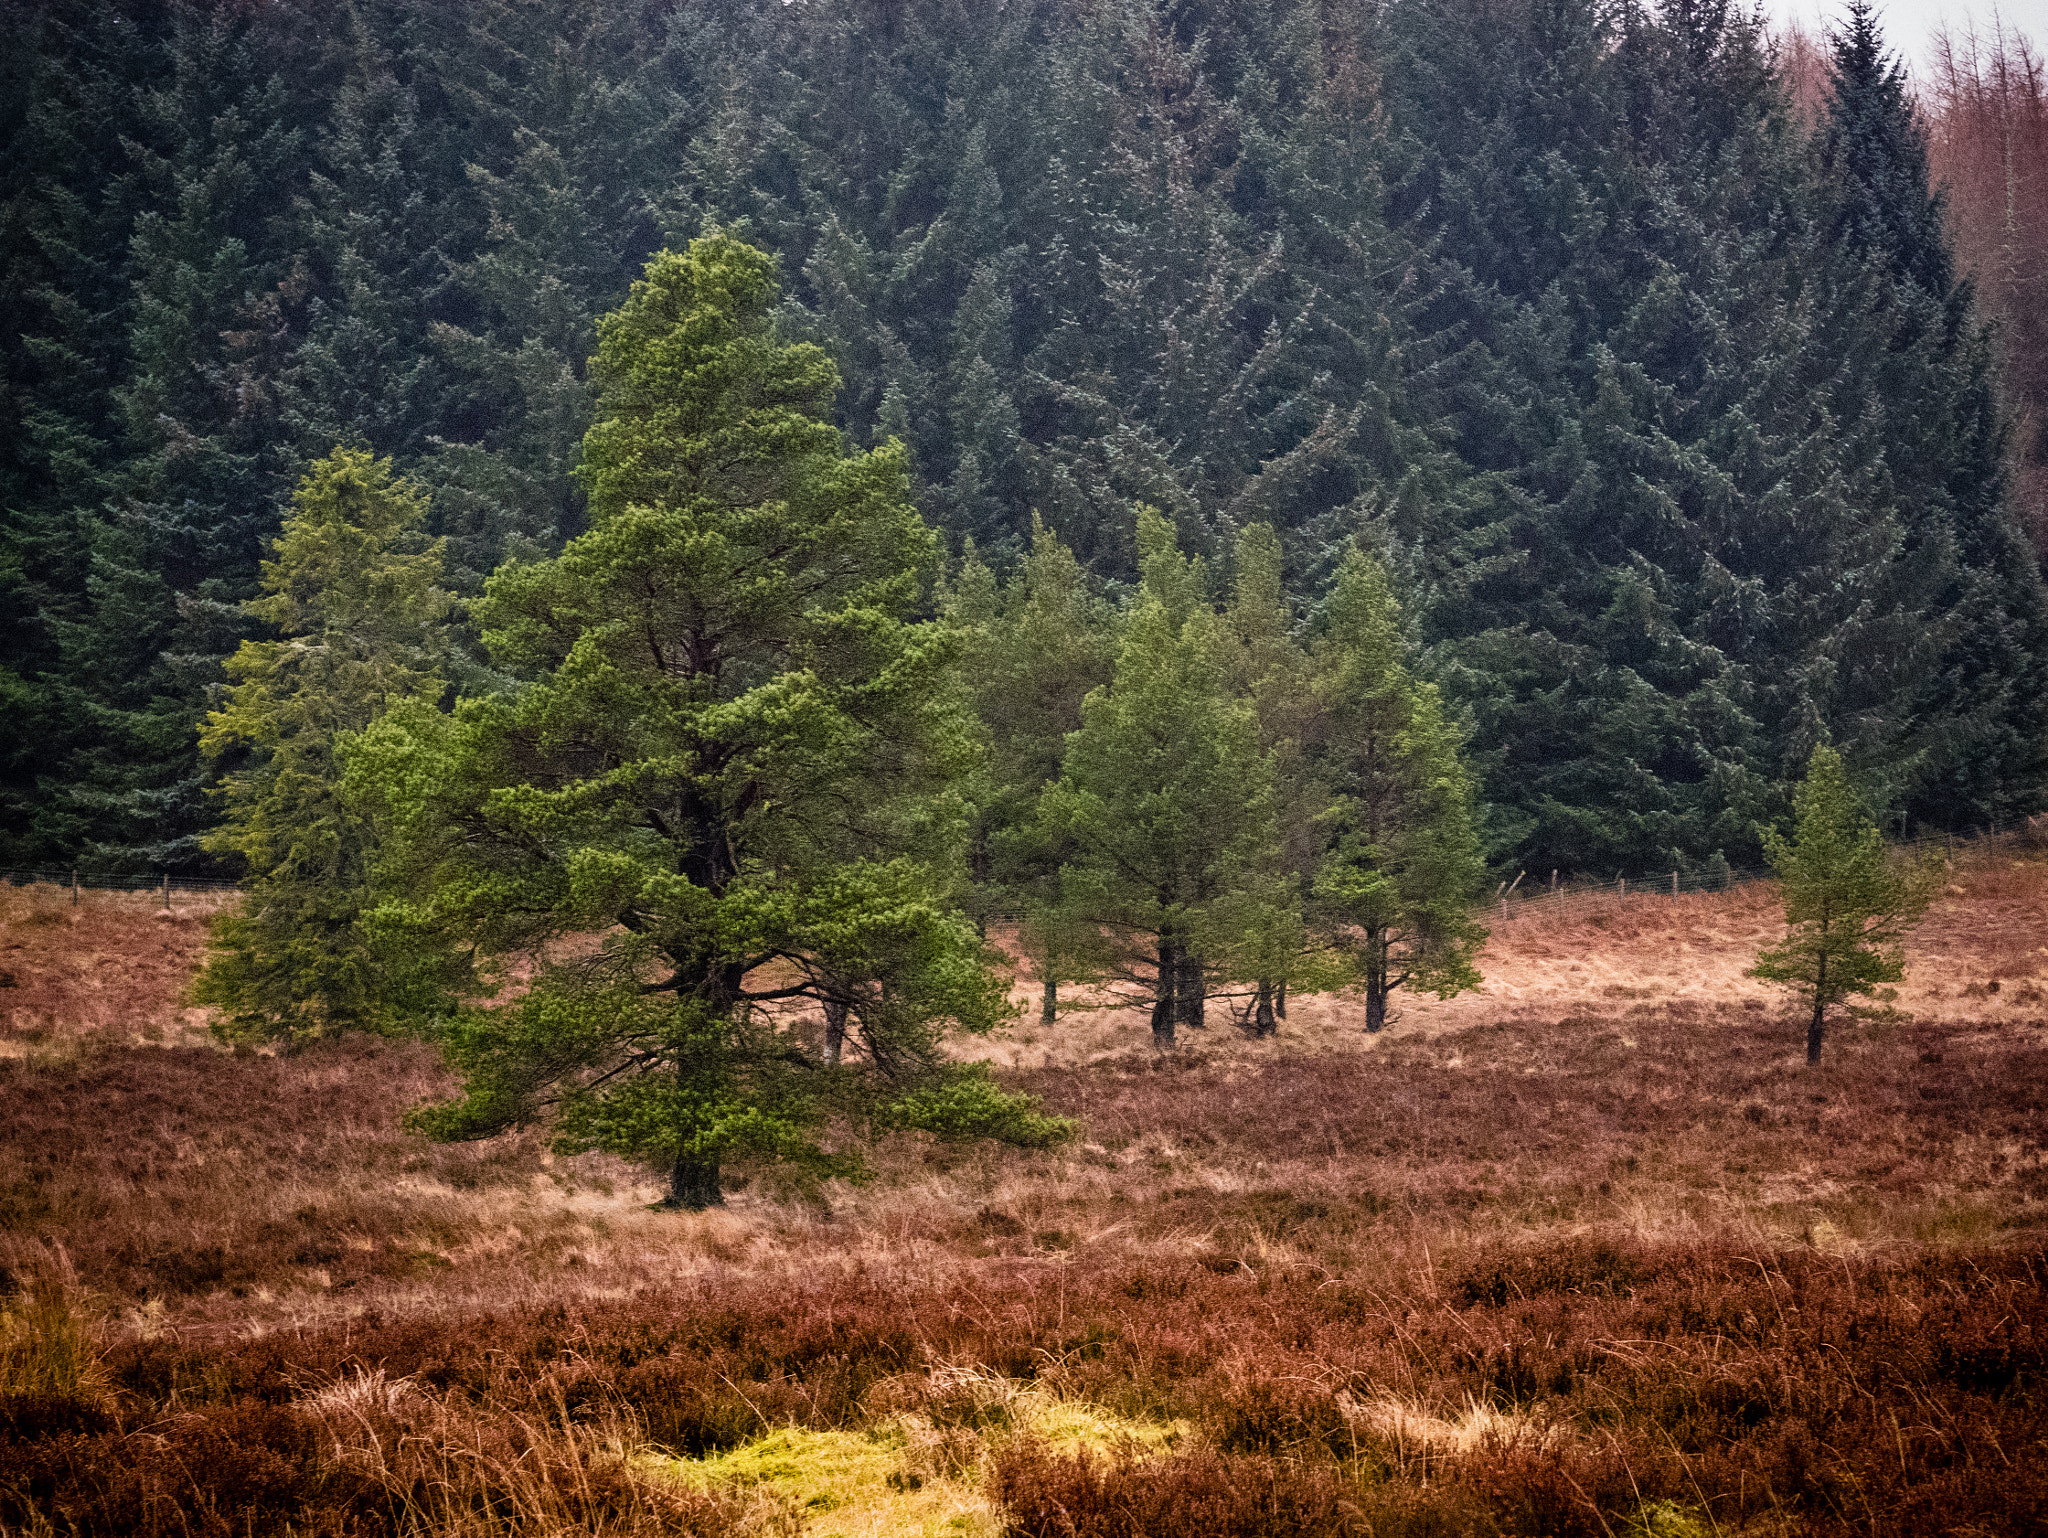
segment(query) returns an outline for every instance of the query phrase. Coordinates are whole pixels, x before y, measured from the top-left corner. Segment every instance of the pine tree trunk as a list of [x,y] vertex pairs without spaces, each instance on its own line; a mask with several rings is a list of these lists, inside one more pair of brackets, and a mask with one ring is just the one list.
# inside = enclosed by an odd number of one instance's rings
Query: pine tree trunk
[[723,1205],[718,1160],[678,1156],[672,1170],[670,1195],[665,1205],[680,1210],[697,1211]]
[[1365,985],[1367,1013],[1366,1030],[1369,1034],[1379,1033],[1386,1021],[1388,987],[1388,970],[1384,931],[1368,931],[1366,947]]
[[[971,878],[985,893],[992,877],[992,863],[986,826],[977,819],[972,836],[970,855]],[[978,898],[975,904],[973,921],[978,937],[987,941],[987,917]]]
[[1277,985],[1275,995],[1275,1014],[1278,1020],[1283,1021],[1287,1019],[1287,986],[1286,979],[1281,979]]
[[824,1054],[826,1065],[836,1067],[841,1063],[848,1010],[844,1002],[834,999],[827,999],[823,1005],[825,1021]]
[[1178,949],[1170,933],[1163,933],[1159,936],[1156,953],[1155,995],[1151,1018],[1151,1026],[1155,1051],[1170,1051],[1175,1045],[1175,990],[1179,966]]
[[1040,1020],[1042,1024],[1049,1025],[1056,1023],[1058,983],[1057,977],[1048,967],[1044,975]]
[[1276,1029],[1274,1009],[1274,999],[1275,989],[1273,983],[1267,980],[1259,982],[1254,1022],[1254,1035],[1261,1038],[1272,1035]]
[[1203,963],[1201,957],[1184,948],[1180,957],[1179,978],[1176,990],[1176,1001],[1179,1023],[1190,1029],[1206,1029],[1206,991]]

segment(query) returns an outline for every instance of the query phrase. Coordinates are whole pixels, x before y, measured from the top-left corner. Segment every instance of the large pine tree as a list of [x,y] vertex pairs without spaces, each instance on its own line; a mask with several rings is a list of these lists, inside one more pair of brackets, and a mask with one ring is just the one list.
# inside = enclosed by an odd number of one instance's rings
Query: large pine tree
[[[815,1133],[836,1099],[865,1082],[870,1114],[950,1134],[1044,1138],[1059,1131],[937,1051],[945,1032],[985,1030],[1005,1015],[1004,994],[969,923],[946,902],[961,818],[947,788],[974,750],[940,627],[907,623],[934,553],[932,536],[907,502],[900,447],[850,454],[822,414],[839,381],[825,354],[775,337],[773,259],[722,233],[659,256],[598,331],[598,414],[583,447],[592,526],[553,559],[502,567],[478,607],[492,656],[522,681],[506,695],[466,701],[451,720],[421,703],[388,714],[351,765],[360,785],[383,788],[395,837],[384,867],[416,925],[531,971],[532,986],[515,1001],[465,1010],[442,1038],[467,1084],[464,1099],[423,1113],[421,1125],[442,1136],[480,1136],[551,1110],[561,1145],[652,1159],[668,1171],[675,1205],[716,1203],[721,1162],[747,1154],[836,1168]],[[839,1009],[859,1070],[837,1070],[808,1047],[796,1005]]]

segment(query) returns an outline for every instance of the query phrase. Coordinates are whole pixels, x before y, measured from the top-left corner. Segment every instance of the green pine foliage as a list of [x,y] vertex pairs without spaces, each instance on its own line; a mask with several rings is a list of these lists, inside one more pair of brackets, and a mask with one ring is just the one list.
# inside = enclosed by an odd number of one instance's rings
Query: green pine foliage
[[1436,686],[1416,680],[1405,663],[1401,614],[1382,563],[1355,548],[1341,565],[1316,646],[1314,692],[1327,721],[1319,767],[1328,787],[1327,847],[1314,872],[1314,893],[1325,941],[1346,957],[1365,1002],[1368,1033],[1385,1027],[1390,996],[1402,987],[1447,998],[1481,983],[1473,960],[1488,932],[1473,920],[1472,905],[1485,874],[1474,783],[1462,761],[1460,735],[1446,717]]
[[339,449],[313,465],[299,486],[248,613],[282,638],[244,642],[226,665],[231,684],[200,730],[200,748],[212,759],[238,762],[218,786],[223,818],[205,837],[205,847],[245,870],[246,902],[216,920],[211,953],[193,991],[194,1002],[220,1007],[216,1030],[228,1042],[301,1041],[350,1029],[379,1029],[435,1006],[443,998],[433,951],[379,941],[367,921],[377,832],[368,814],[341,793],[347,744],[396,702],[440,703],[449,601],[439,586],[444,546],[424,536],[428,507],[418,489],[364,452]]
[[1083,700],[1111,677],[1118,617],[1065,545],[1040,520],[1034,519],[1032,545],[1007,581],[998,580],[970,545],[959,573],[942,596],[946,623],[953,632],[959,669],[988,738],[988,756],[973,774],[969,796],[974,806],[972,875],[978,912],[1015,916],[1018,938],[1042,985],[1041,1019],[1049,1024],[1056,1018],[1061,977],[1077,974],[1090,941],[1061,898],[1061,872],[1072,850],[1070,839],[1039,816],[1039,798],[1060,773],[1069,735],[1081,727]]
[[1144,556],[1145,588],[1125,623],[1111,680],[1083,701],[1080,728],[1069,738],[1060,779],[1043,796],[1042,816],[1073,850],[1062,871],[1062,902],[1104,944],[1098,974],[1150,998],[1152,1039],[1162,1050],[1176,1044],[1178,1028],[1204,1028],[1207,999],[1220,988],[1268,979],[1293,946],[1286,941],[1297,920],[1281,871],[1271,755],[1260,745],[1257,713],[1232,694],[1225,672],[1222,624],[1206,596],[1203,564],[1183,557],[1161,512],[1141,507],[1136,541]]
[[[352,774],[387,798],[393,919],[476,950],[499,980],[521,970],[531,985],[509,1001],[464,1008],[441,1038],[466,1084],[462,1099],[422,1110],[417,1124],[439,1137],[475,1137],[550,1112],[559,1146],[640,1157],[668,1170],[675,1205],[716,1203],[721,1164],[738,1156],[777,1159],[819,1172],[849,1167],[824,1137],[835,1116],[860,1115],[949,1135],[1055,1140],[1064,1128],[940,1056],[944,1034],[985,1031],[1008,1015],[1004,986],[950,897],[967,817],[953,790],[977,750],[941,626],[910,622],[935,556],[935,539],[909,503],[900,445],[850,452],[824,416],[839,379],[823,351],[776,335],[774,259],[729,235],[712,234],[652,260],[626,303],[598,325],[597,414],[581,453],[591,526],[556,557],[501,567],[477,607],[487,647],[515,685],[444,716],[422,702],[388,713],[351,761]],[[837,1009],[857,1060],[836,1069],[806,1035],[802,1004]]]
[[[1305,897],[1326,838],[1330,793],[1315,756],[1327,744],[1330,724],[1313,685],[1313,669],[1283,584],[1283,545],[1273,527],[1259,522],[1241,531],[1232,554],[1235,574],[1232,596],[1223,613],[1224,669],[1234,696],[1250,704],[1258,723],[1260,744],[1271,762],[1281,879],[1295,903]],[[1271,1034],[1285,1015],[1289,980],[1302,981],[1303,936],[1294,925],[1285,925],[1266,932],[1270,961],[1257,986],[1251,1018],[1254,1035]]]
[[1782,942],[1761,951],[1750,975],[1786,987],[1810,1014],[1805,1044],[1808,1064],[1821,1060],[1828,1011],[1853,996],[1868,996],[1904,976],[1903,939],[1926,908],[1932,890],[1933,870],[1902,865],[1891,853],[1851,785],[1841,754],[1825,744],[1816,747],[1796,797],[1796,825],[1791,839],[1767,829],[1763,841],[1782,885],[1788,934]]

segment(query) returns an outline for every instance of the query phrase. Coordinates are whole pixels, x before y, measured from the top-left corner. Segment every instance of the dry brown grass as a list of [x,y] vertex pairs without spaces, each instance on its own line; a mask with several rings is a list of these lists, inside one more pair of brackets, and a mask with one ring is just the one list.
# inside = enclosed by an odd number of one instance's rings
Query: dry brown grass
[[[1718,894],[1638,895],[1549,910],[1540,903],[1513,910],[1505,923],[1489,914],[1492,932],[1478,960],[1484,986],[1445,1002],[1426,996],[1396,995],[1394,1040],[1403,1034],[1454,1031],[1527,1013],[1551,1017],[1622,1012],[1639,1002],[1780,1010],[1784,995],[1744,975],[1761,947],[1783,936],[1782,912],[1775,885],[1759,881]],[[2048,1014],[2048,996],[2037,982],[2048,969],[2048,863],[2035,859],[1965,857],[1940,892],[1908,948],[1908,973],[1893,1002],[1902,1015],[1992,1025]],[[1149,1023],[1142,1009],[1099,1008],[1084,994],[1052,1029],[1037,1025],[1035,1008],[994,1042],[989,1055],[1007,1068],[1093,1061],[1149,1049]],[[1342,996],[1296,1000],[1286,1029],[1269,1050],[1320,1053],[1374,1046],[1362,1032],[1363,1007]],[[1189,1043],[1207,1052],[1236,1037],[1220,1008],[1207,1035]],[[1026,979],[1014,995],[1021,1010],[1036,1004],[1036,985]]]
[[210,919],[231,897],[175,892],[168,911],[158,893],[88,892],[76,908],[69,888],[42,884],[18,887],[0,884],[0,1059],[70,1049],[83,1041],[126,1044],[161,1044],[205,1038],[206,1013],[185,1007],[183,994],[204,953]]
[[[1075,1400],[1195,1428],[1187,1457],[1079,1462],[1020,1443],[986,1466],[1018,1532],[1039,1532],[1056,1506],[1083,1532],[1616,1532],[1654,1507],[1732,1528],[1912,1532],[1951,1507],[1993,1532],[2048,1514],[2048,1493],[1992,1477],[1999,1459],[2048,1461],[2048,1429],[2027,1388],[2047,1347],[2047,1026],[2035,987],[2048,866],[1964,868],[1916,940],[1911,974],[1888,1016],[1843,1026],[1813,1071],[1783,1002],[1739,974],[1777,920],[1767,888],[1514,921],[1488,942],[1482,995],[1414,1004],[1371,1042],[1346,1000],[1299,1000],[1279,1038],[1255,1043],[1220,1019],[1172,1060],[1155,1060],[1136,1012],[1075,1011],[1049,1030],[1023,1019],[993,1044],[1008,1079],[1085,1124],[1080,1142],[1051,1155],[950,1147],[907,1137],[876,1151],[874,1181],[805,1193],[757,1170],[712,1214],[656,1213],[645,1174],[603,1158],[552,1159],[531,1136],[439,1149],[397,1131],[399,1110],[448,1086],[433,1056],[414,1044],[347,1041],[280,1058],[147,1044],[104,1001],[125,993],[141,1020],[179,1020],[176,973],[148,901],[89,898],[76,923],[10,907],[0,939],[43,1001],[35,1052],[0,1065],[0,1293],[71,1269],[70,1305],[106,1349],[112,1410],[15,1407],[25,1442],[0,1429],[0,1507],[12,1476],[74,1491],[85,1531],[152,1530],[191,1459],[245,1431],[311,1450],[214,1490],[224,1534],[250,1513],[298,1511],[297,1530],[410,1531],[524,1511],[530,1530],[740,1530],[800,1519],[752,1497],[672,1509],[635,1460],[645,1442],[694,1455],[774,1427],[923,1426],[950,1448],[960,1374],[1036,1380]],[[381,1464],[328,1423],[382,1383],[425,1462]],[[100,986],[84,990],[66,960],[76,935],[93,936]],[[557,1498],[504,1482],[524,1458]]]

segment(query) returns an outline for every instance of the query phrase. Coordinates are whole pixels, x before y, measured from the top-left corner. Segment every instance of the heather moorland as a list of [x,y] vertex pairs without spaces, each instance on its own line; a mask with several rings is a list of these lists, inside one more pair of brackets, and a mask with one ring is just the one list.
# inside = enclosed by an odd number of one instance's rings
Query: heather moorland
[[1080,1122],[1080,1136],[1053,1152],[948,1144],[907,1132],[872,1149],[867,1180],[807,1182],[771,1167],[730,1172],[723,1208],[658,1211],[659,1179],[607,1155],[555,1156],[532,1133],[439,1145],[398,1130],[403,1109],[448,1087],[430,1049],[358,1036],[291,1052],[220,1050],[180,993],[203,947],[209,900],[16,888],[0,893],[0,1263],[5,1265],[0,1525],[18,1532],[1387,1533],[2031,1532],[2048,1511],[2048,1425],[2037,1396],[2048,1340],[2041,1073],[2048,1064],[2048,865],[1982,855],[1959,863],[1914,941],[1906,982],[1808,1068],[1784,1001],[1742,972],[1780,923],[1772,887],[1522,913],[1487,942],[1481,992],[1411,1004],[1375,1039],[1344,997],[1300,998],[1275,1036],[1252,1040],[1217,1010],[1201,1037],[1157,1057],[1140,1011],[1072,1006],[1050,1027],[1024,1016],[985,1045],[1004,1081]]

